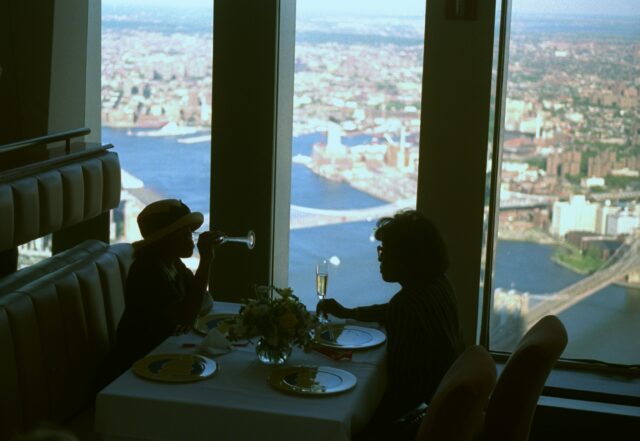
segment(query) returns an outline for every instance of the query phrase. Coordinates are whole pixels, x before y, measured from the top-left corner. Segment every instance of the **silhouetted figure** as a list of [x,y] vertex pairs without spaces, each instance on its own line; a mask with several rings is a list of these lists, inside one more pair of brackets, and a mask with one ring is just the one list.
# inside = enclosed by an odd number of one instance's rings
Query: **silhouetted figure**
[[17,246],[9,249],[0,252],[0,278],[2,278],[17,271],[18,269],[18,255],[19,255]]
[[388,303],[347,309],[333,299],[326,299],[318,303],[318,312],[368,322],[377,322],[385,327],[387,334],[387,386],[382,400],[366,432],[366,439],[388,436],[394,421],[411,414],[423,403],[428,403],[446,372],[464,348],[453,289],[445,274],[448,267],[448,257],[444,241],[433,223],[417,211],[412,210],[398,213],[391,218],[383,218],[378,221],[375,237],[382,244],[378,248],[378,258],[383,281],[400,283],[401,288]]
[[187,331],[191,328],[205,298],[211,262],[214,257],[214,249],[222,234],[218,232],[205,232],[199,235],[197,246],[200,254],[200,261],[195,275],[179,260],[193,255],[192,233],[203,224],[203,214],[192,211],[180,200],[168,199],[152,203],[143,209],[137,219],[143,240],[134,243],[134,260],[127,278],[125,298],[125,310],[118,325],[115,346],[98,381],[98,391],[131,366],[133,362],[144,356],[171,335]]

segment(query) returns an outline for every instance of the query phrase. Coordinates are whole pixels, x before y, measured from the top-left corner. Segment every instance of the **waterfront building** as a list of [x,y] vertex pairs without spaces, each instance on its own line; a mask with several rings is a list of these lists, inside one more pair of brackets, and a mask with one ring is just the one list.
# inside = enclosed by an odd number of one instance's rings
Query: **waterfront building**
[[631,212],[626,208],[622,211],[608,216],[606,225],[607,235],[616,236],[630,234],[640,225],[640,220],[637,215]]
[[313,145],[312,152],[312,159],[311,163],[314,171],[327,178],[336,181],[341,181],[344,179],[343,172],[346,170],[351,170],[353,165],[353,161],[347,148],[342,142],[342,129],[336,119],[332,118],[327,122],[327,143],[317,143]]
[[325,151],[326,155],[332,158],[337,158],[342,157],[347,155],[346,147],[342,143],[342,130],[340,126],[336,120],[330,119],[327,125],[327,142]]
[[596,232],[596,223],[598,204],[588,202],[584,195],[572,195],[568,202],[562,202],[558,201],[554,203],[553,208],[552,220],[550,232],[554,235],[560,237],[564,237],[567,232],[574,231]]
[[621,207],[616,206],[612,206],[610,200],[606,200],[603,204],[598,206],[596,221],[596,233],[603,235],[607,233],[607,221],[608,217],[619,212]]

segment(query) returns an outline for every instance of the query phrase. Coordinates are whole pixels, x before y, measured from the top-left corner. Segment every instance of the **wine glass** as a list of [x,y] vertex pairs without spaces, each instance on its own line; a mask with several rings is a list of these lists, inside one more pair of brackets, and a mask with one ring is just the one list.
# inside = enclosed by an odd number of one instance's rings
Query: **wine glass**
[[[246,236],[232,236],[224,235],[220,237],[220,244],[229,243],[244,243],[250,250],[254,248],[256,239],[254,231],[249,230]],[[194,244],[197,244],[200,235],[204,231],[196,231],[198,230],[192,232],[192,236]]]
[[[329,272],[328,269],[329,265],[327,260],[323,259],[317,263],[316,268],[316,291],[319,301],[323,300],[326,296]],[[318,314],[318,319],[320,323],[328,323],[328,320],[321,315],[323,314]]]

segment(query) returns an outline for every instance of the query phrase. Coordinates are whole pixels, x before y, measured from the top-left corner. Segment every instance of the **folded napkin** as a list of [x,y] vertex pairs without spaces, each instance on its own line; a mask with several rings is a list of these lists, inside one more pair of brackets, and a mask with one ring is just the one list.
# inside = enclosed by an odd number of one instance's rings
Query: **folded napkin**
[[339,349],[335,349],[315,344],[311,347],[313,351],[337,361],[348,361],[352,359],[353,354],[352,350]]
[[201,352],[206,355],[212,356],[224,354],[230,352],[232,347],[230,341],[217,329],[215,328],[210,330],[206,337],[197,345],[196,344],[197,351]]

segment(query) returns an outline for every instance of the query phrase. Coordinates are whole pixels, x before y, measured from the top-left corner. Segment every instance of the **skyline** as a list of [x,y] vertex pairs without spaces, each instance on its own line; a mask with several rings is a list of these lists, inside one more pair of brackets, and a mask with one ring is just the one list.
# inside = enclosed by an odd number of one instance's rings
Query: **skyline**
[[[595,271],[622,242],[615,239],[640,224],[640,206],[629,202],[569,204],[562,200],[587,192],[596,197],[619,193],[628,184],[640,189],[640,147],[636,128],[638,95],[637,61],[638,22],[628,18],[622,20],[563,16],[514,16],[509,71],[504,127],[514,134],[504,141],[500,184],[500,210],[496,215],[497,240],[532,241],[520,253],[529,265],[523,280],[514,276],[521,266],[507,267],[514,258],[501,242],[492,257],[504,275],[485,274],[487,286],[509,288],[539,295],[558,291],[580,276],[562,271]],[[418,178],[423,38],[417,37],[412,45],[398,43],[393,37],[419,34],[425,27],[416,25],[424,17],[309,16],[297,10],[305,37],[296,40],[296,70],[292,148],[291,203],[314,211],[290,211],[289,281],[296,291],[313,293],[307,273],[318,254],[339,257],[343,278],[334,277],[334,292],[370,292],[371,276],[357,273],[366,259],[374,260],[369,224],[355,221],[355,214],[335,216],[335,210],[353,211],[380,203],[415,199]],[[123,167],[151,187],[180,197],[198,193],[199,210],[209,212],[210,136],[202,136],[211,126],[211,15],[192,10],[166,10],[157,15],[144,8],[128,9],[112,9],[114,26],[103,26],[103,126],[121,150]],[[587,340],[576,352],[580,357],[624,361]],[[331,116],[351,135],[334,144],[324,134]],[[621,320],[626,312],[627,289],[610,287],[621,303]],[[190,180],[174,180],[179,161],[185,158]],[[511,305],[512,296],[495,291],[494,305]],[[181,17],[179,31],[170,32],[160,26],[168,16],[173,24]],[[604,313],[597,309],[593,317],[609,314],[612,298],[607,292]],[[193,31],[195,16],[205,16],[199,33]],[[196,175],[193,157],[198,151],[203,169]],[[357,245],[346,247],[344,237],[361,237]],[[331,33],[330,43],[327,38],[308,38],[312,33]],[[358,38],[365,32],[381,34],[380,39]],[[627,282],[639,283],[640,274],[628,274]],[[531,279],[542,279],[551,286],[531,285]],[[586,214],[578,219],[574,214],[583,208]],[[202,191],[194,191],[197,175]],[[605,295],[596,295],[592,301],[600,303]],[[505,262],[497,263],[498,256],[508,256]],[[566,239],[563,233],[580,230]],[[318,250],[319,237],[326,250]],[[583,324],[582,316],[571,329]],[[492,329],[499,329],[500,322],[493,322]]]
[[[298,0],[298,13],[314,15],[331,15],[340,14],[345,15],[378,16],[382,15],[397,16],[407,16],[424,15],[426,3],[418,0],[395,0],[391,2],[386,0],[326,0],[319,2],[313,0]],[[566,15],[619,16],[640,17],[640,0],[611,0],[604,2],[597,0],[567,0],[560,2],[553,0],[513,0],[512,5],[514,14],[547,14]],[[148,6],[156,8],[205,8],[209,9],[214,0],[181,0],[178,5],[176,0],[136,0],[135,6]],[[102,6],[133,6],[130,0],[103,0]]]

